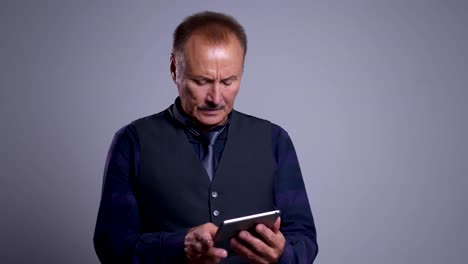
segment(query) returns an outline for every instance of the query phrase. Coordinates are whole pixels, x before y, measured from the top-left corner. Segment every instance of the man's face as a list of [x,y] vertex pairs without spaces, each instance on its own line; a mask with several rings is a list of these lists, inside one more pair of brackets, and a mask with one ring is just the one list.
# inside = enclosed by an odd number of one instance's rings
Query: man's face
[[234,36],[230,36],[227,42],[219,44],[214,44],[206,40],[204,36],[197,34],[193,34],[188,40],[185,47],[184,59],[179,63],[175,63],[174,58],[171,61],[171,73],[177,86],[183,110],[204,129],[208,129],[215,126],[225,123],[228,115],[232,110],[235,98],[239,90],[243,67],[243,50],[239,42]]

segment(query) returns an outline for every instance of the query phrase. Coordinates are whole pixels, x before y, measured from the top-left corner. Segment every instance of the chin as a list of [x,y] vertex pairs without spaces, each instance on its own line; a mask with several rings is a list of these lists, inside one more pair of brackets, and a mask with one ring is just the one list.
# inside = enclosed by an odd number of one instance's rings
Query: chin
[[198,120],[201,125],[210,127],[211,126],[215,126],[223,122],[225,118],[224,117],[216,116],[207,117],[209,116],[203,116],[198,119]]

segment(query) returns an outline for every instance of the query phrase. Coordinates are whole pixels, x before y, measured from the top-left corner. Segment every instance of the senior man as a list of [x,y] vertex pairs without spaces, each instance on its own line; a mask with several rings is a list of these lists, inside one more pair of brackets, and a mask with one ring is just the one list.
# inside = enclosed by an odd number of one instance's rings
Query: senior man
[[[291,140],[285,130],[270,122],[233,110],[234,102],[240,86],[247,47],[247,36],[242,26],[231,16],[213,12],[201,12],[186,18],[175,30],[170,65],[170,72],[179,94],[174,103],[162,112],[139,119],[122,128],[116,133],[107,158],[102,196],[95,231],[94,244],[101,263],[312,263],[318,252],[315,227],[297,157]],[[215,246],[213,239],[222,220],[267,211],[281,209],[281,216],[270,229],[261,223],[255,227],[256,234],[247,230],[242,231],[228,241],[226,248]]]

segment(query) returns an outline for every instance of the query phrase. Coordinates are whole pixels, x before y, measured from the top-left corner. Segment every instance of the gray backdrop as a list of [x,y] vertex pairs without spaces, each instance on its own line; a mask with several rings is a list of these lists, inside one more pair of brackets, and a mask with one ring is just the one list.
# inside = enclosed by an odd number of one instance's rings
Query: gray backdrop
[[100,194],[105,157],[115,130],[135,119],[159,111],[173,102],[177,92],[168,73],[172,31],[185,16],[205,9],[228,12],[238,18],[249,33],[249,46],[243,82],[236,104],[238,110],[269,119],[288,130],[296,146],[317,227],[320,250],[316,263],[468,263],[467,198],[465,190],[468,185],[468,104],[468,3],[464,1],[272,1],[212,1],[143,1],[0,1],[0,101],[1,204],[0,263],[98,263],[91,243]]

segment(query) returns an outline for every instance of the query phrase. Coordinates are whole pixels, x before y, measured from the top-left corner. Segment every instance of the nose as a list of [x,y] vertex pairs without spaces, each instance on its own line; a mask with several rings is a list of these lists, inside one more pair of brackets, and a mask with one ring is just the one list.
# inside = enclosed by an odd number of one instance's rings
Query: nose
[[222,103],[222,92],[221,90],[222,88],[219,82],[213,82],[213,83],[207,95],[207,102],[213,105],[218,105]]

